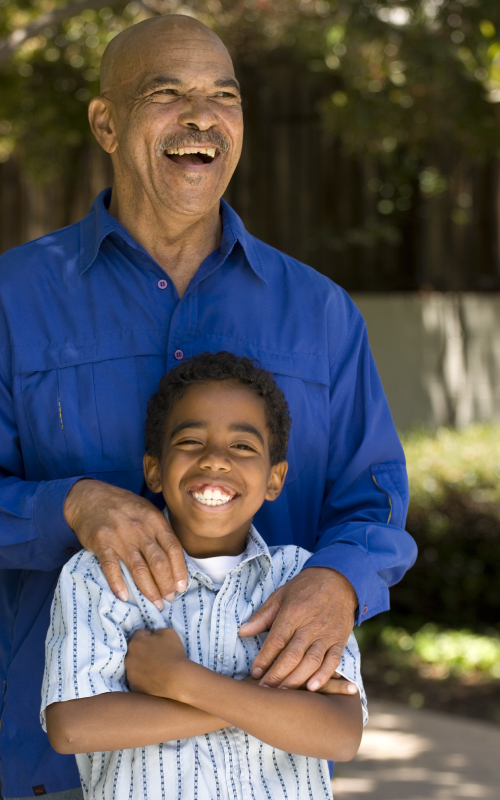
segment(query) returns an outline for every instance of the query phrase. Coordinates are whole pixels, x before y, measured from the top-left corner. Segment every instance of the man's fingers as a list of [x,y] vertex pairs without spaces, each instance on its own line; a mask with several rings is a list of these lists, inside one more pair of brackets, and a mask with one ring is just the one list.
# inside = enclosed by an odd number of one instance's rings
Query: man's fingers
[[342,644],[337,643],[330,647],[326,653],[323,661],[319,669],[313,675],[312,673],[307,683],[307,689],[311,691],[316,691],[324,686],[331,678],[340,663],[343,648]]
[[146,597],[161,611],[163,607],[163,600],[157,585],[153,579],[150,569],[142,554],[138,551],[134,551],[128,559],[124,558],[124,562],[128,569],[134,582],[141,592]]
[[322,640],[316,640],[310,647],[308,640],[304,634],[297,631],[284,649],[261,680],[261,684],[273,687],[290,688],[298,688],[307,681],[310,676],[318,671],[322,663],[327,646]]
[[249,620],[240,627],[239,632],[239,636],[244,638],[256,635],[270,629],[281,607],[281,595],[280,588],[274,592],[252,616]]
[[157,537],[157,541],[167,555],[170,567],[173,584],[172,591],[184,591],[187,586],[187,570],[182,546],[176,536],[169,530],[162,530]]
[[128,601],[128,591],[122,575],[121,568],[119,562],[118,557],[114,551],[109,550],[96,554],[100,562],[101,567],[111,589],[117,598],[124,602]]
[[[154,582],[161,596],[166,600],[170,601],[173,599],[175,591],[175,584],[172,572],[171,563],[169,557],[162,546],[155,540],[149,540],[142,546],[142,553],[152,576]],[[157,599],[146,595],[153,602]]]

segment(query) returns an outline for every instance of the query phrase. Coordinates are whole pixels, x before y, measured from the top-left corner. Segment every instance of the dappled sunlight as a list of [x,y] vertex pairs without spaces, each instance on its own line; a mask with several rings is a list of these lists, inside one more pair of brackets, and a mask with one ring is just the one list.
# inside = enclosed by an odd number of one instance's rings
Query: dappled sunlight
[[500,727],[440,713],[413,710],[393,704],[371,703],[371,720],[366,729],[358,756],[353,762],[338,765],[332,784],[335,800],[361,800],[369,795],[371,800],[451,800],[481,798],[488,800],[498,800],[498,787],[500,783],[500,769],[497,756],[500,751]]

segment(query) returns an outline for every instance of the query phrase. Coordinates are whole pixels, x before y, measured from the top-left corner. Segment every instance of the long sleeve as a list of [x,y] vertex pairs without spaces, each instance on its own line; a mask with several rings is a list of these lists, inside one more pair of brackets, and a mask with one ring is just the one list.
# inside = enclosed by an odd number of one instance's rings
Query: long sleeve
[[[0,361],[0,568],[37,569],[47,571],[57,568],[68,560],[68,549],[79,548],[80,544],[65,520],[63,511],[65,498],[69,490],[81,477],[74,477],[48,481],[25,481],[25,469],[14,407],[11,383],[8,376],[9,364],[5,355],[7,351],[3,349]],[[4,322],[0,319],[0,338],[5,347],[8,342],[8,330],[4,329]]]
[[331,422],[328,472],[318,538],[314,553],[305,566],[330,566],[346,576],[355,589],[359,600],[358,623],[389,608],[389,586],[399,581],[416,558],[416,546],[412,538],[404,529],[409,496],[404,454],[392,421],[390,412],[369,346],[365,325],[359,313],[354,312],[345,345],[333,363],[331,375]]

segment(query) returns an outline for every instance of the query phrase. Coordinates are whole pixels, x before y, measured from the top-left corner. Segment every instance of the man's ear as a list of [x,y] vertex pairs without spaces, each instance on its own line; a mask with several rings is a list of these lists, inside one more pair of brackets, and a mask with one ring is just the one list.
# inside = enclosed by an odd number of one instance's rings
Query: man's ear
[[288,469],[288,463],[284,461],[276,464],[271,467],[271,473],[267,488],[265,499],[272,501],[276,499],[280,494],[282,490]]
[[106,152],[110,154],[114,152],[117,148],[117,140],[114,122],[111,111],[110,101],[103,97],[96,97],[91,100],[88,110],[88,116],[91,129],[97,141]]
[[143,469],[147,487],[153,492],[158,493],[162,492],[162,486],[159,460],[155,457],[147,454],[143,458]]

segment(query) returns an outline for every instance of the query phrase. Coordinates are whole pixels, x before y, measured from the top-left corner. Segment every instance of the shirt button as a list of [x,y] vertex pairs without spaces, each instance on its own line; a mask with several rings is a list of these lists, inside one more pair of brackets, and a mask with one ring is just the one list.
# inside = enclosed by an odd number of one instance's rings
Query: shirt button
[[223,652],[220,652],[218,656],[218,661],[221,662],[223,661]]
[[71,556],[75,555],[77,553],[77,549],[74,547],[71,547],[67,548],[67,554]]
[[368,608],[365,604],[362,614],[363,616],[367,614]]
[[166,280],[162,279],[160,279],[157,284],[159,289],[163,290],[166,289],[168,284]]
[[184,356],[183,351],[179,349],[177,350],[176,350],[174,354],[174,358],[177,360],[182,360],[182,359]]

